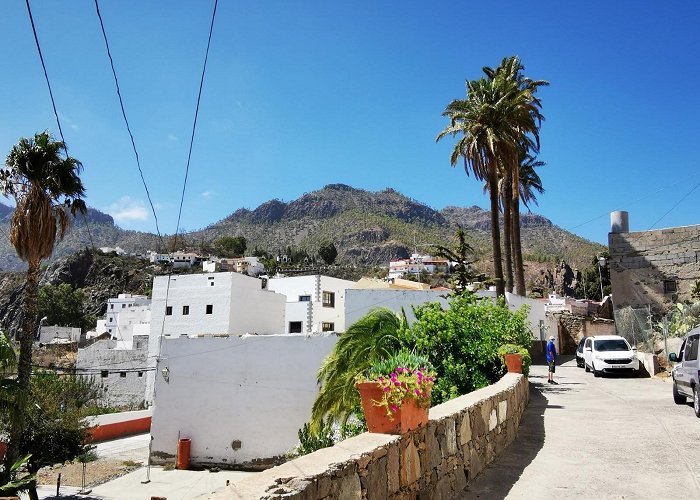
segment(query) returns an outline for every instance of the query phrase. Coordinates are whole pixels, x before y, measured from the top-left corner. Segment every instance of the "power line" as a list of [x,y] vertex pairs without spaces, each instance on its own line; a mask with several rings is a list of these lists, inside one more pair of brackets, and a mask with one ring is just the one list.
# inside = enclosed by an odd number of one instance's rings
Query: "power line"
[[700,186],[700,181],[693,186],[693,188],[689,191],[674,205],[655,222],[650,226],[649,230],[653,229],[656,225],[672,211],[676,208],[694,191]]
[[183,206],[185,193],[188,177],[196,129],[198,115],[200,104],[203,85],[207,64],[214,23],[217,10],[218,0],[215,0],[209,32],[207,45],[200,81],[192,130],[186,167],[178,214],[175,236],[175,242],[177,242],[178,233],[179,233],[181,217]]
[[122,113],[131,142],[135,156],[138,169],[155,221],[156,229],[162,247],[166,248],[159,228],[158,219],[142,169],[138,152],[135,143],[134,137],[131,130],[126,113],[114,64],[102,17],[99,9],[98,0],[94,0],[96,10],[110,63],[111,68],[115,83],[116,90]]

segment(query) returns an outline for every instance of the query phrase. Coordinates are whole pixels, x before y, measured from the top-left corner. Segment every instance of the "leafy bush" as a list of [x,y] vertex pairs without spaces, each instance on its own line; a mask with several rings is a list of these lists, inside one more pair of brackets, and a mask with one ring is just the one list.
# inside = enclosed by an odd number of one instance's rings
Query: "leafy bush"
[[522,371],[525,376],[529,376],[529,370],[532,360],[528,350],[521,346],[513,344],[506,344],[499,347],[498,352],[499,356],[505,365],[505,354],[520,354],[522,357]]
[[323,448],[329,447],[335,444],[333,424],[330,419],[321,422],[318,430],[312,431],[309,423],[305,423],[302,428],[298,430],[298,434],[299,444],[288,454],[291,458],[305,455]]
[[438,404],[453,398],[487,386],[497,381],[503,375],[503,367],[498,355],[498,347],[504,344],[529,345],[531,336],[528,326],[526,306],[512,313],[503,302],[494,303],[489,299],[481,299],[472,294],[462,294],[449,299],[449,308],[443,310],[439,303],[426,304],[415,308],[416,321],[400,336],[404,347],[427,355],[436,370],[437,380],[433,389],[432,404]]

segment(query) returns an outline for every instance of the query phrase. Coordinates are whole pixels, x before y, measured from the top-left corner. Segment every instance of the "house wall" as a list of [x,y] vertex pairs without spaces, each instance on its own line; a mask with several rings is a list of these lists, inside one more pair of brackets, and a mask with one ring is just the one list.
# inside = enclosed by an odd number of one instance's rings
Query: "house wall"
[[416,319],[410,306],[439,301],[443,306],[447,306],[446,291],[419,290],[375,289],[350,289],[346,291],[345,306],[345,322],[348,327],[364,316],[371,310],[378,307],[385,307],[399,314],[403,308],[410,323]]
[[[651,307],[654,312],[665,312],[674,302],[690,300],[692,288],[696,280],[700,280],[700,225],[637,232],[613,233],[608,234],[609,260],[614,310],[629,306],[636,308]],[[664,293],[664,283],[668,280],[677,282],[677,292]]]
[[[119,406],[136,407],[143,404],[146,384],[147,356],[148,350],[147,337],[142,338],[144,343],[142,349],[116,349],[117,342],[109,340],[101,340],[83,349],[79,349],[76,361],[76,372],[84,377],[93,378],[96,383],[100,384],[104,392],[103,397],[105,402],[111,406]],[[102,371],[106,372],[106,377],[102,377]]]
[[369,433],[365,433],[259,473],[242,479],[207,496],[211,499],[260,498],[271,500],[298,498],[307,500],[336,499],[441,499],[462,498],[465,488],[475,478],[509,446],[517,435],[520,421],[528,401],[528,381],[523,375],[509,374],[495,384],[431,408],[428,424],[401,436]]
[[[297,443],[297,432],[310,417],[311,407],[318,391],[316,373],[322,361],[331,351],[337,340],[336,335],[272,335],[260,336],[164,339],[156,374],[156,386],[152,426],[152,459],[154,463],[174,462],[179,436],[191,439],[191,462],[198,465],[243,466],[265,468],[275,463]],[[162,375],[167,367],[168,381]]]
[[[159,354],[161,331],[165,337],[193,336],[204,334],[231,334],[238,335],[247,333],[268,334],[276,334],[285,331],[285,296],[261,289],[261,280],[233,272],[225,273],[204,273],[171,277],[168,291],[168,276],[155,276],[153,284],[149,349],[149,367],[154,368],[156,359]],[[155,375],[150,371],[147,378],[146,401],[150,403],[152,399]],[[166,292],[167,294],[167,306],[172,306],[172,315],[166,316]],[[183,306],[189,306],[189,315],[183,315]],[[207,305],[212,305],[212,314],[206,314]]]
[[[286,295],[288,304],[299,302],[299,296],[306,295],[311,296],[311,318],[309,322],[311,326],[311,332],[322,332],[322,322],[333,323],[335,331],[340,332],[345,331],[346,325],[344,310],[346,291],[355,284],[354,282],[320,275],[300,276],[268,279],[267,289]],[[290,321],[307,321],[307,314],[300,309],[288,309],[288,314],[286,320],[287,328]],[[335,293],[335,303],[334,307],[323,306],[322,300],[324,291]],[[289,314],[298,314],[299,316],[289,316]]]

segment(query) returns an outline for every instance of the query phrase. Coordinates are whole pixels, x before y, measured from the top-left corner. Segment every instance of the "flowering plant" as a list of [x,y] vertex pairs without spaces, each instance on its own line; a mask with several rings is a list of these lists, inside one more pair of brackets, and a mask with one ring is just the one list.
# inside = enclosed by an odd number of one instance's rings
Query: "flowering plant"
[[371,401],[377,406],[385,406],[389,419],[393,420],[394,415],[401,407],[405,399],[415,400],[418,407],[428,407],[430,403],[430,392],[435,380],[435,372],[427,357],[403,351],[372,365],[367,374],[366,381],[372,382],[376,381],[382,390],[383,397],[378,401]]

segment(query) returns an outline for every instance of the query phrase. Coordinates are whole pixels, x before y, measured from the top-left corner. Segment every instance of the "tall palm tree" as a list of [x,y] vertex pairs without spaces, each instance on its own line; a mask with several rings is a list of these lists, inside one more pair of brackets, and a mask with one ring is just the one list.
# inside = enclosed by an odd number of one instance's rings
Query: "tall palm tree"
[[[511,56],[503,59],[500,65],[496,68],[484,67],[483,71],[491,81],[501,81],[500,87],[504,93],[502,97],[508,101],[512,107],[509,119],[513,120],[511,124],[515,133],[512,146],[516,151],[521,150],[539,152],[539,128],[544,118],[541,112],[541,101],[535,95],[539,87],[549,85],[545,80],[533,80],[523,75],[524,67],[517,56]],[[511,233],[515,274],[516,293],[520,295],[526,295],[520,229],[519,200],[520,200],[519,159],[520,155],[515,152],[504,163],[503,168],[508,171],[510,180],[510,227],[505,229]]]
[[442,115],[450,119],[450,124],[437,135],[437,142],[449,135],[453,136],[462,135],[454,147],[450,156],[450,162],[454,168],[461,157],[464,163],[464,170],[467,174],[472,173],[477,180],[487,182],[491,207],[491,242],[493,254],[493,267],[496,284],[496,294],[500,296],[506,295],[503,279],[503,267],[501,255],[501,236],[499,222],[499,194],[498,190],[499,164],[510,155],[510,145],[513,141],[511,125],[506,118],[510,112],[510,104],[503,96],[502,79],[482,79],[467,81],[467,99],[456,99],[449,103]]
[[[37,321],[36,314],[36,302],[40,265],[43,260],[51,256],[57,239],[62,239],[69,224],[69,213],[74,215],[79,211],[83,213],[87,210],[83,200],[84,188],[79,176],[82,166],[79,161],[67,155],[62,155],[61,151],[66,149],[63,142],[54,140],[47,132],[35,134],[34,138],[22,138],[12,148],[5,161],[5,168],[0,171],[0,193],[15,198],[16,206],[11,221],[10,240],[18,255],[28,266],[26,282],[24,290],[23,323],[19,336],[20,350],[17,366],[17,387],[20,413],[26,404],[30,388],[32,344]],[[20,418],[10,426],[10,441],[6,456],[6,464],[10,464],[18,457],[20,437],[24,431],[24,418]]]
[[340,337],[332,352],[325,358],[318,372],[318,377],[321,387],[312,408],[311,427],[312,432],[318,431],[325,417],[345,424],[348,419],[361,404],[359,394],[354,384],[356,377],[366,371],[375,362],[385,358],[396,352],[400,346],[398,334],[406,324],[405,316],[399,316],[387,308],[376,308],[350,326]]

